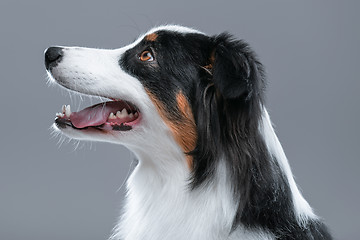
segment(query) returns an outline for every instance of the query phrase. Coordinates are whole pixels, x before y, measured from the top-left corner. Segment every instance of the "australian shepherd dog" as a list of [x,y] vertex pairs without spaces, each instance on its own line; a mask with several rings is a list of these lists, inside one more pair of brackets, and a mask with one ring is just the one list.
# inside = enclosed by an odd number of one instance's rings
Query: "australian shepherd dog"
[[173,25],[167,25],[152,29],[127,46],[111,50],[76,47],[50,47],[45,52],[45,65],[51,80],[70,90],[89,95],[100,96],[109,100],[94,105],[77,112],[72,112],[70,106],[64,106],[56,116],[54,128],[69,138],[122,144],[135,154],[138,163],[127,181],[127,193],[123,212],[110,239],[139,240],[220,240],[291,239],[295,240],[314,239],[332,239],[320,218],[316,216],[298,189],[282,147],[275,133],[264,103],[265,78],[263,67],[256,55],[245,41],[236,39],[228,33],[211,36],[190,28]]

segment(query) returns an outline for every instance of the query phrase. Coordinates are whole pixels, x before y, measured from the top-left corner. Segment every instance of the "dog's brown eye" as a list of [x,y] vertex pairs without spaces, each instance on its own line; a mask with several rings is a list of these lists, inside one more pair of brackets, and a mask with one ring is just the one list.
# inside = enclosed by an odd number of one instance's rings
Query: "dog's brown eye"
[[142,52],[139,58],[140,60],[145,62],[146,61],[153,61],[154,59],[154,58],[151,52],[147,50],[146,50]]

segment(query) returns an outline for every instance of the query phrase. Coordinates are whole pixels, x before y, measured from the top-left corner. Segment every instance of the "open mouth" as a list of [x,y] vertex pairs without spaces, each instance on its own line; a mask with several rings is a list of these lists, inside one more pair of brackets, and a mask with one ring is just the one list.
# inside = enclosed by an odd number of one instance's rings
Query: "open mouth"
[[114,130],[115,131],[128,131],[132,129],[134,125],[138,124],[140,114],[138,108],[134,105],[126,101],[118,100],[103,102],[86,108],[78,112],[71,112],[70,104],[62,107],[62,112],[56,114],[55,122],[59,128],[65,128],[69,126],[73,128],[81,130],[91,128],[108,131]]

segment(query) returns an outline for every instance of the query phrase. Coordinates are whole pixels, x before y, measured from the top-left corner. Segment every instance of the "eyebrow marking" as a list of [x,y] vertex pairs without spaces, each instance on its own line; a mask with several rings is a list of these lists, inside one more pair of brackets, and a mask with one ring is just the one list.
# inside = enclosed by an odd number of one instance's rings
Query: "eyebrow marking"
[[150,33],[152,34],[148,34],[145,38],[145,40],[153,42],[156,41],[157,37],[158,39],[158,34],[154,33]]

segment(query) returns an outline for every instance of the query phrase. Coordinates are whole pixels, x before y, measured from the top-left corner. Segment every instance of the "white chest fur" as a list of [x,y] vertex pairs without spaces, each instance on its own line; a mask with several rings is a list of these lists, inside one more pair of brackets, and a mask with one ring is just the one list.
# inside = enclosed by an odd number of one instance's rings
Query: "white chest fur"
[[217,175],[215,180],[207,186],[194,190],[190,190],[188,185],[189,173],[183,161],[179,161],[175,164],[171,161],[173,166],[170,168],[165,168],[168,172],[159,172],[152,167],[151,164],[141,162],[137,167],[128,181],[128,191],[125,210],[118,227],[113,235],[113,239],[136,240],[157,240],[161,239],[182,240],[194,240],[245,239],[249,240],[256,239],[272,239],[272,237],[262,232],[252,232],[239,228],[229,236],[231,225],[234,218],[236,206],[232,196],[230,186],[227,181],[225,166],[219,166]]

